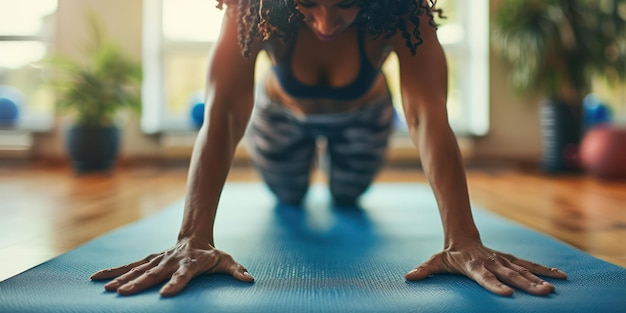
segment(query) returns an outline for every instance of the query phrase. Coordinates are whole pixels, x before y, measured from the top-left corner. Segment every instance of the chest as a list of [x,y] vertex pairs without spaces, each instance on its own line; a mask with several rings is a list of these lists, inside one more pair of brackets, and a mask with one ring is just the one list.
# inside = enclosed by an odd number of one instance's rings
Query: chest
[[293,77],[303,84],[312,86],[321,85],[332,87],[341,87],[349,84],[356,79],[364,65],[379,68],[385,57],[385,44],[383,40],[374,40],[359,36],[365,36],[354,29],[349,29],[345,31],[332,41],[325,42],[321,41],[307,28],[302,28],[294,38],[284,42],[276,40],[269,43],[268,53],[274,65],[285,67],[292,72]]

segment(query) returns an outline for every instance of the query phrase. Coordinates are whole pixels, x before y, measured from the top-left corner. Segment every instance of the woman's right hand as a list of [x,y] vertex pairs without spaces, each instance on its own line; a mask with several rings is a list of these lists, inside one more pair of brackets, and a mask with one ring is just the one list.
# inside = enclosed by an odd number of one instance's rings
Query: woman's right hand
[[109,291],[116,291],[122,295],[131,295],[152,287],[164,281],[169,280],[160,290],[161,296],[173,296],[180,292],[192,278],[201,274],[223,273],[232,275],[236,279],[243,282],[254,282],[254,278],[250,274],[245,267],[238,263],[228,254],[217,249],[206,243],[202,244],[195,243],[191,240],[180,239],[174,248],[161,253],[151,255],[139,261],[118,267],[101,270],[93,274],[90,278],[95,281],[115,278],[103,287]]

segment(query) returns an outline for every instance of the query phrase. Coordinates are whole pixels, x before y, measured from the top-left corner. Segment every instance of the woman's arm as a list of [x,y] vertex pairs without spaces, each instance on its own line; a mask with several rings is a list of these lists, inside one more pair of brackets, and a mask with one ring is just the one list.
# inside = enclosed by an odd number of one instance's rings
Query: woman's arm
[[436,36],[436,30],[428,24],[426,16],[421,22],[421,35],[424,43],[417,48],[416,54],[412,55],[403,37],[396,35],[392,41],[400,62],[401,76],[401,86],[404,110],[410,135],[419,152],[424,170],[432,187],[439,206],[444,228],[445,247],[451,247],[460,242],[481,242],[471,214],[465,174],[456,138],[449,125],[446,105],[448,76],[445,54]]
[[205,123],[200,130],[194,147],[189,170],[187,192],[183,220],[176,245],[167,251],[151,255],[141,260],[120,267],[102,270],[92,275],[92,279],[115,279],[105,285],[105,289],[125,295],[137,293],[164,281],[168,281],[160,291],[163,296],[174,295],[181,291],[193,277],[203,273],[226,273],[241,281],[252,282],[254,278],[228,254],[214,248],[213,231],[218,201],[230,167],[235,149],[243,135],[253,107],[254,66],[259,48],[253,48],[249,58],[242,57],[238,39],[237,6],[231,3],[227,10],[221,34],[210,58],[207,82]]
[[254,95],[254,69],[259,47],[253,47],[249,58],[244,58],[241,54],[238,38],[236,14],[236,6],[230,4],[226,15],[222,33],[211,56],[206,88],[206,100],[205,123],[199,131],[191,159],[184,218],[179,237],[203,241],[213,245],[213,227],[218,201],[231,164],[234,152],[245,131],[253,107]]
[[460,273],[472,278],[485,288],[497,294],[509,295],[514,291],[504,284],[522,289],[531,293],[545,295],[555,290],[553,286],[537,277],[532,273],[559,278],[566,278],[565,274],[555,269],[551,269],[492,250],[483,246],[472,216],[464,168],[455,135],[450,128],[446,109],[447,83],[447,66],[444,52],[437,38],[436,30],[429,25],[429,17],[424,15],[421,19],[420,28],[423,44],[418,47],[415,56],[410,53],[401,34],[396,34],[391,40],[399,59],[401,72],[401,85],[404,109],[410,135],[420,154],[423,168],[437,200],[444,231],[444,250],[406,275],[408,280],[419,280],[438,273]]

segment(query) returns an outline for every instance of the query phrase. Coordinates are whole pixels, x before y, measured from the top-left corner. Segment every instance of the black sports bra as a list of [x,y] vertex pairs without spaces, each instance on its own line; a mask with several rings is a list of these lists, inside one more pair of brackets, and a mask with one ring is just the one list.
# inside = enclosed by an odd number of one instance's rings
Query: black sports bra
[[363,36],[359,31],[358,35],[359,56],[361,61],[359,74],[355,80],[347,85],[339,87],[333,87],[326,85],[307,85],[300,82],[293,74],[291,67],[291,61],[295,44],[295,40],[292,39],[284,58],[273,67],[276,76],[284,91],[295,98],[321,99],[320,98],[343,100],[354,100],[359,98],[369,91],[372,86],[381,72],[380,69],[374,67],[369,61],[365,49]]

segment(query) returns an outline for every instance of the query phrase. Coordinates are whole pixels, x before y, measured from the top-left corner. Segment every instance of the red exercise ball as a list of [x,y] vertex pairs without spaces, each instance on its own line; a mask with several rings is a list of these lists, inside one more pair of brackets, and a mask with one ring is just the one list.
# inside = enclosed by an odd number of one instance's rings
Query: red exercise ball
[[592,175],[598,178],[605,179],[626,179],[626,127],[620,127],[612,125],[600,125],[589,130],[583,139],[580,149],[580,155],[583,167]]

